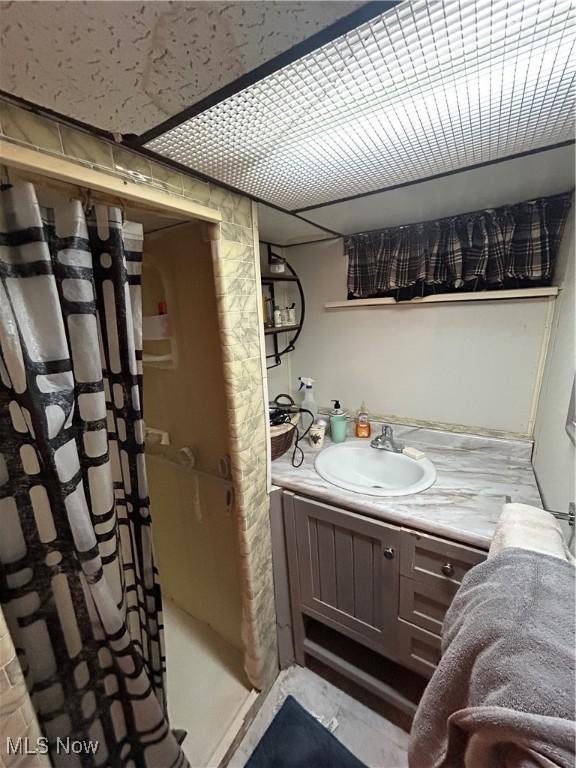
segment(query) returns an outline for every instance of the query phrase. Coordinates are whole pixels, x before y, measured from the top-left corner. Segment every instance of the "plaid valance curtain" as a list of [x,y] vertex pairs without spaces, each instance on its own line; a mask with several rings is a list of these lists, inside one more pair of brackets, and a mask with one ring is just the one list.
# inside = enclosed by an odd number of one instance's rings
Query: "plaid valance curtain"
[[345,238],[345,252],[348,258],[348,299],[392,296],[400,300],[436,293],[545,285],[550,283],[566,216],[571,204],[571,193],[564,194],[432,221],[352,235]]

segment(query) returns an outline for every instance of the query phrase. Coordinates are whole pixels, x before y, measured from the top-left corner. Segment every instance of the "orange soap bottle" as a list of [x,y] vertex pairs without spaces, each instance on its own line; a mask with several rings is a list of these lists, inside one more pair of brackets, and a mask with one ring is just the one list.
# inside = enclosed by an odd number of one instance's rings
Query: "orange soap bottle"
[[371,427],[368,413],[364,401],[357,415],[355,423],[355,434],[357,438],[368,438],[371,434]]

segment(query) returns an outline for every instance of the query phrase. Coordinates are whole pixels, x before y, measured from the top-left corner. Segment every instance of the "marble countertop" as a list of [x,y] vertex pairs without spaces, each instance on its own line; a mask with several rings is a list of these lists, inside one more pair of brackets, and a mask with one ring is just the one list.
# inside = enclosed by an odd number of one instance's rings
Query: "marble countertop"
[[[488,548],[507,495],[511,500],[541,507],[541,501],[531,463],[532,442],[452,433],[408,426],[395,426],[394,435],[401,443],[423,450],[437,469],[437,482],[424,492],[402,497],[376,497],[347,491],[331,484],[320,477],[313,467],[318,452],[311,449],[306,439],[301,443],[305,456],[303,464],[297,469],[291,465],[292,449],[272,463],[272,481],[274,485],[356,512],[482,548]],[[331,444],[327,437],[324,448]]]

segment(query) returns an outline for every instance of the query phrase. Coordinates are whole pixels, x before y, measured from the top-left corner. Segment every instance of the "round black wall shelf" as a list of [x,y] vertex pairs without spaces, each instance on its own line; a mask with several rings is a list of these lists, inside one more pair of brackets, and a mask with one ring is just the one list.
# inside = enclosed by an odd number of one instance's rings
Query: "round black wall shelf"
[[[284,282],[294,283],[298,291],[300,302],[299,318],[296,324],[288,326],[265,326],[264,330],[265,336],[272,336],[274,349],[272,353],[266,355],[266,359],[274,362],[266,368],[271,369],[281,365],[283,356],[294,350],[294,346],[302,330],[305,314],[305,299],[301,282],[295,271],[285,259],[284,265],[290,274],[281,273],[261,275],[261,284],[269,287],[273,306],[275,306],[275,285]],[[285,345],[281,346],[278,339],[281,334],[289,334],[289,340]]]

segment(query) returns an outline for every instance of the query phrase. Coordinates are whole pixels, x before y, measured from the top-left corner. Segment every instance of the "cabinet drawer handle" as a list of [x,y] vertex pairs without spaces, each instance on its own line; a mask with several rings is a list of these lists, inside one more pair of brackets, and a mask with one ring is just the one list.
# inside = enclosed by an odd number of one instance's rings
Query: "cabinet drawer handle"
[[451,563],[447,562],[441,568],[442,573],[447,577],[451,577],[453,576],[455,571],[454,567]]
[[384,549],[384,557],[391,560],[394,559],[395,555],[395,551],[393,547],[389,547]]

